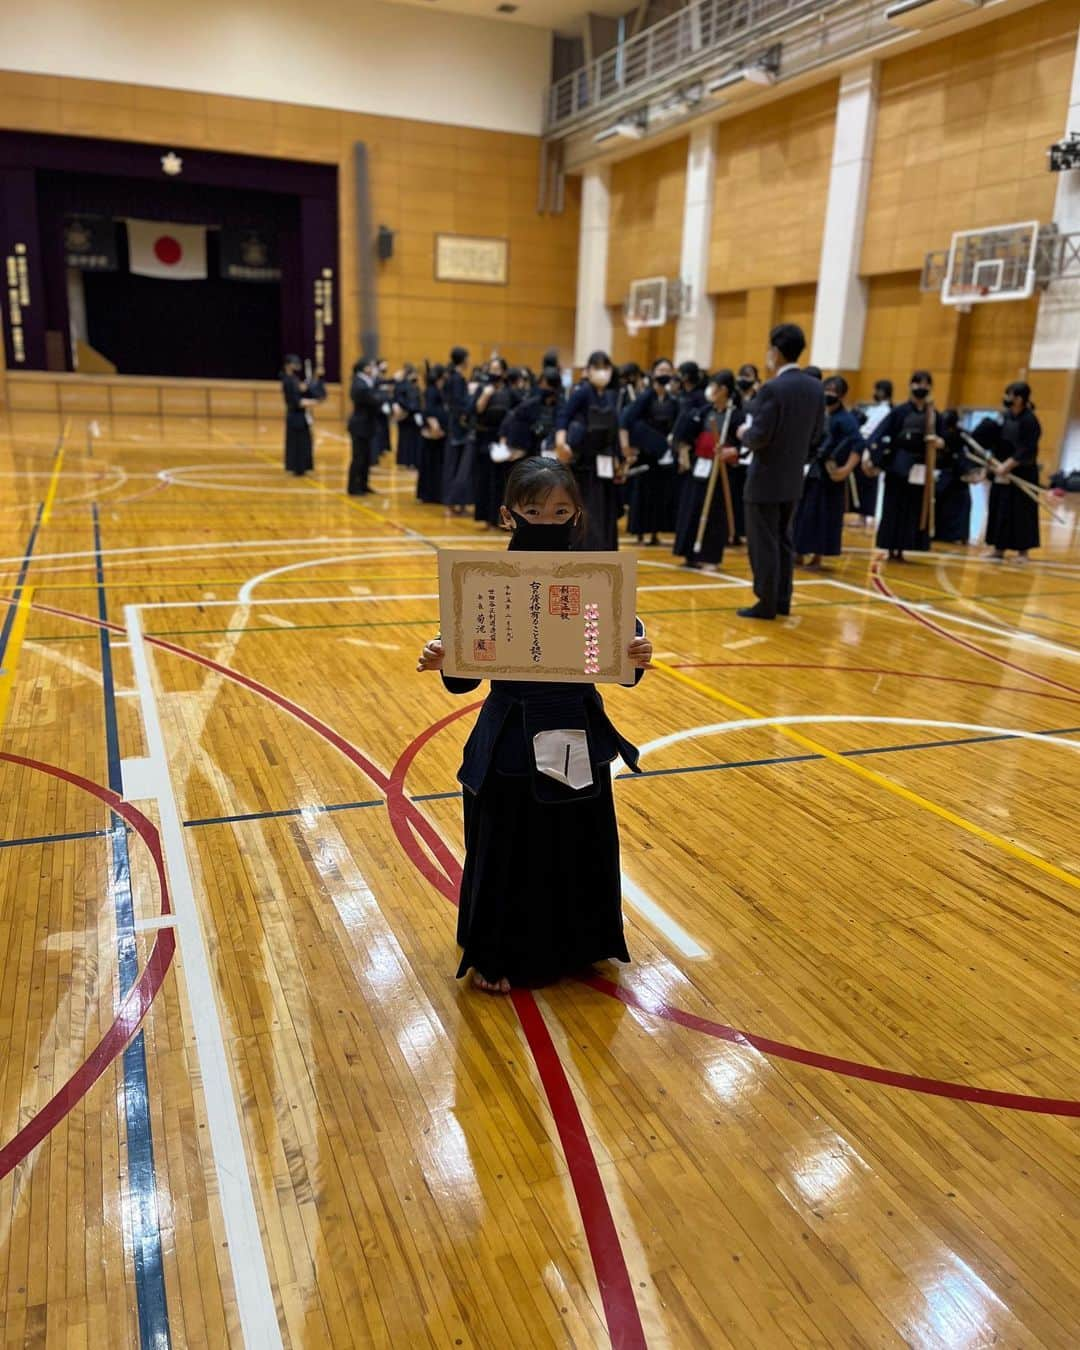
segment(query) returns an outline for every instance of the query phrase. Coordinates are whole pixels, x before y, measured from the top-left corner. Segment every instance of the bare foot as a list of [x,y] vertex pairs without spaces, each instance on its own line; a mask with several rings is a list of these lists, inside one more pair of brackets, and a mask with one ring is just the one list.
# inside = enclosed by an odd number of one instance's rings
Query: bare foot
[[490,993],[503,995],[511,993],[511,983],[504,977],[496,982],[491,982],[485,979],[478,971],[474,971],[473,978],[473,984],[475,988]]

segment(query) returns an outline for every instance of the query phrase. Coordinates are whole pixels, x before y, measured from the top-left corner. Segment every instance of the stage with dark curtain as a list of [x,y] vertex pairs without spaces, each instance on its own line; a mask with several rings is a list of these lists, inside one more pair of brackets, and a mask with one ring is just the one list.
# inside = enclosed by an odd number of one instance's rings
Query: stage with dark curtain
[[[182,147],[2,132],[0,136],[0,241],[4,256],[4,336],[9,370],[74,370],[69,305],[70,289],[64,239],[66,220],[73,216],[116,220],[117,270],[81,272],[87,342],[122,374],[223,379],[273,379],[284,351],[322,361],[328,381],[340,378],[336,281],[338,273],[337,170],[333,165],[187,150]],[[207,278],[175,281],[130,272],[127,234],[123,223],[127,218],[206,227]],[[225,234],[253,230],[274,242],[281,280],[252,281],[224,278],[219,263]],[[181,174],[166,175],[161,160],[172,151],[182,159]]]

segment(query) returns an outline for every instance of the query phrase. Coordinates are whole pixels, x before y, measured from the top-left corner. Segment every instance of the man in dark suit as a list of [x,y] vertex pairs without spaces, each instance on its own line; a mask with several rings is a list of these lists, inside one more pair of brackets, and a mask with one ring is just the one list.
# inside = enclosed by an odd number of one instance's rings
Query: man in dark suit
[[790,613],[793,581],[793,516],[803,489],[804,473],[810,449],[820,441],[824,428],[824,395],[822,383],[801,371],[796,364],[806,345],[803,329],[793,324],[780,324],[770,332],[767,366],[774,376],[762,386],[751,407],[749,423],[737,432],[754,457],[748,471],[744,497],[747,539],[757,604],[737,611],[742,618],[769,620]]
[[377,385],[377,361],[373,358],[364,358],[354,363],[350,393],[353,409],[348,421],[352,452],[348,475],[347,491],[350,496],[370,495],[369,471],[376,457],[374,451],[379,400]]

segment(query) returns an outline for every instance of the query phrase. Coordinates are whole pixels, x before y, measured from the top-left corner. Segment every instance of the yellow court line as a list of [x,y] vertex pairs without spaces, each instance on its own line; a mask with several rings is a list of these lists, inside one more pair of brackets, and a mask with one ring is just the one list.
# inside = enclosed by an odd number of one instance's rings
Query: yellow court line
[[[974,823],[914,791],[898,784],[872,769],[825,746],[791,727],[769,723],[771,727],[796,744],[953,825],[1072,887],[1080,889],[1080,878],[1023,847]],[[651,665],[672,679],[748,718],[765,720],[768,716],[722,693],[711,686],[654,658]]]
[[60,434],[59,441],[55,455],[53,468],[41,515],[41,524],[47,524],[50,519],[59,484],[65,449],[64,443],[70,430],[72,418],[68,417]]
[[17,604],[6,650],[3,655],[4,667],[0,672],[0,732],[4,726],[13,688],[18,658],[27,625],[35,589],[31,586],[24,589]]

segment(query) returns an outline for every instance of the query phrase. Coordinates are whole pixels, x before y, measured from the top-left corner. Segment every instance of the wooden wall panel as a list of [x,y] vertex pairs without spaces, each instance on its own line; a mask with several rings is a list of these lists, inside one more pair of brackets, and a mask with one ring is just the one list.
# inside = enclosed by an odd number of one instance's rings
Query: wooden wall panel
[[859,398],[870,398],[875,380],[887,378],[893,381],[898,394],[907,387],[908,378],[915,364],[926,364],[917,354],[917,340],[920,324],[919,274],[910,272],[872,277],[869,282],[868,309],[861,370],[858,379],[851,379],[853,390]]
[[613,312],[612,358],[616,365],[635,362],[643,369],[649,369],[654,362],[661,358],[673,359],[676,324],[674,320],[660,326],[642,328],[635,337],[631,337],[625,327],[623,317],[623,307],[619,306]]
[[838,83],[834,81],[748,113],[721,125],[718,132],[717,173],[708,290],[720,294],[737,288],[796,284],[814,280],[818,273],[831,161]]
[[[780,288],[777,297],[777,322],[798,324],[803,330],[806,337],[807,347],[806,353],[800,361],[804,364],[810,360],[809,353],[812,344],[813,326],[817,287],[816,282]],[[760,341],[763,346],[767,335],[763,335]]]
[[[573,339],[580,190],[576,180],[567,183],[566,208],[561,216],[538,216],[535,210],[540,140],[529,136],[440,125],[271,102],[96,81],[0,72],[0,128],[168,143],[177,147],[287,157],[339,166],[339,311],[343,372],[357,356],[361,326],[353,173],[353,143],[362,139],[369,146],[373,221],[396,231],[395,257],[379,267],[377,285],[383,353],[394,366],[405,360],[445,359],[451,345],[461,342],[480,357],[497,346],[510,360],[536,364],[544,348],[557,345],[564,361],[570,361]],[[439,231],[508,237],[510,253],[508,286],[456,285],[434,280],[434,236]]]
[[611,171],[610,207],[610,231],[606,291],[607,304],[620,307],[627,296],[631,280],[653,276],[677,276],[680,272],[688,138],[682,137],[614,164]]
[[1063,133],[1080,12],[1080,0],[1055,0],[923,48],[897,56],[882,63],[873,166],[862,261],[864,275],[921,268],[926,251],[947,247],[954,230],[1027,219],[1051,220],[1056,178],[1047,172],[1046,147]]
[[760,359],[749,354],[762,344],[751,342],[747,332],[748,296],[746,290],[716,296],[714,302],[715,328],[711,370],[729,368],[736,372],[740,364],[751,361],[760,366]]
[[[934,376],[935,397],[939,407],[999,402],[1004,381],[1000,371],[1010,368],[1009,380],[1019,375],[1012,365],[1022,350],[1021,361],[1027,360],[1034,328],[1034,304],[1005,303],[979,307],[969,316],[941,304],[938,294],[920,292],[917,271],[871,277],[869,284],[867,324],[861,372],[849,376],[855,397],[869,399],[876,379],[891,378],[898,398],[904,396],[913,369],[928,368]],[[1009,351],[1001,358],[992,348],[1008,332]],[[994,318],[980,314],[980,310],[1014,311]]]
[[975,305],[966,320],[963,337],[958,349],[957,385],[953,400],[963,404],[977,404],[995,408],[1002,397],[1005,386],[1013,380],[1028,378],[1028,367],[1037,314],[1038,295],[1029,300]]

